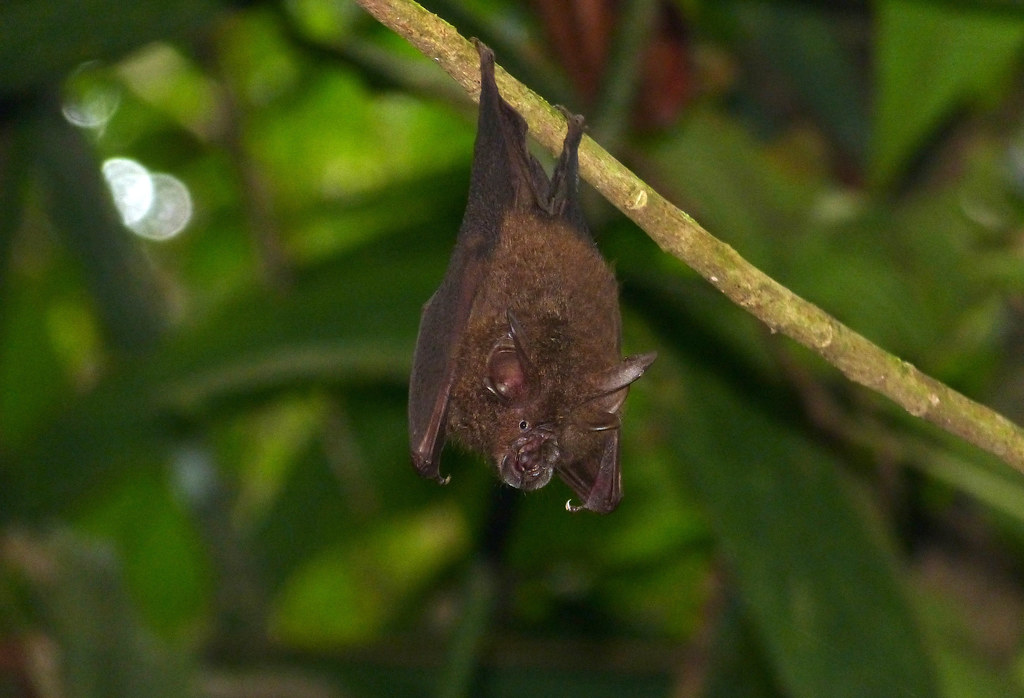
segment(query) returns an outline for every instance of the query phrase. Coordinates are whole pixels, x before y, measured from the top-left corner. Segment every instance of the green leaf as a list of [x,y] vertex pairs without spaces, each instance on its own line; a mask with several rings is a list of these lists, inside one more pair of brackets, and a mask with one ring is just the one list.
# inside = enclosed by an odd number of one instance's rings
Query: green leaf
[[24,204],[23,200],[33,144],[31,129],[22,121],[8,118],[0,123],[0,210],[7,212],[0,219],[0,292],[6,292],[6,288],[14,237],[22,220]]
[[718,626],[703,694],[704,698],[732,698],[736,696],[747,698],[771,698],[782,695],[776,686],[777,682],[765,660],[763,649],[752,634],[750,623],[736,599],[729,600]]
[[203,547],[181,503],[173,498],[166,471],[145,470],[90,499],[78,523],[93,537],[111,541],[116,548],[123,563],[125,581],[149,627],[172,639],[190,633],[205,609],[211,583],[209,571],[205,568]]
[[783,91],[794,90],[825,131],[834,137],[837,143],[859,163],[863,162],[867,145],[868,125],[863,71],[859,69],[857,56],[843,36],[848,26],[837,19],[829,4],[769,2],[735,2],[735,12],[741,24],[747,43],[742,50],[752,55],[771,82],[784,82]]
[[884,0],[878,4],[878,30],[875,57],[877,73],[877,107],[870,178],[878,186],[888,186],[901,175],[929,136],[957,106],[994,94],[1001,89],[1024,44],[1024,18],[1006,13],[989,13],[951,3],[934,3],[905,0]]
[[298,645],[314,646],[368,640],[402,608],[402,599],[435,576],[437,570],[458,559],[467,549],[468,538],[463,519],[449,502],[404,518],[380,519],[369,529],[348,532],[343,543],[328,550],[299,566],[281,591],[272,623],[276,634]]
[[59,405],[69,387],[69,381],[58,356],[51,343],[49,321],[55,313],[43,314],[39,308],[50,308],[55,294],[51,288],[38,288],[28,282],[6,294],[0,318],[0,336],[4,339],[0,356],[0,383],[5,387],[0,393],[0,440],[10,444],[17,444],[48,418]]
[[139,241],[119,222],[110,193],[101,176],[99,166],[83,135],[54,112],[42,118],[38,162],[48,200],[50,217],[80,264],[114,348],[129,354],[140,354],[152,348],[162,331],[164,324],[163,301],[151,266],[146,259]]
[[60,661],[47,678],[70,698],[143,695],[155,698],[195,696],[191,677],[193,669],[190,658],[158,641],[140,622],[132,599],[123,582],[118,560],[109,546],[91,541],[63,529],[47,535],[12,534],[5,542],[8,553],[4,562],[23,578],[31,600],[32,613],[36,621],[46,623],[48,640],[57,644],[46,652],[59,655]]
[[10,0],[0,5],[0,94],[11,94],[43,82],[57,80],[83,61],[113,59],[148,42],[205,27],[223,5],[215,0],[180,0],[173,2],[158,0],[125,3],[114,0]]
[[758,638],[788,696],[937,696],[933,664],[917,629],[917,621],[890,550],[879,534],[880,526],[851,483],[840,476],[840,464],[833,455],[786,424],[776,406],[758,406],[726,384],[713,372],[691,375],[691,392],[700,399],[691,401],[677,425],[679,455],[706,508]]
[[452,233],[428,228],[421,240],[401,243],[397,250],[392,239],[303,273],[287,295],[258,289],[227,305],[196,327],[184,327],[145,360],[130,361],[50,423],[12,460],[4,488],[0,488],[0,513],[8,516],[64,511],[109,483],[108,478],[132,472],[139,462],[152,463],[167,448],[164,435],[175,420],[203,419],[215,410],[277,391],[318,384],[402,384],[407,375],[419,309],[440,277]]

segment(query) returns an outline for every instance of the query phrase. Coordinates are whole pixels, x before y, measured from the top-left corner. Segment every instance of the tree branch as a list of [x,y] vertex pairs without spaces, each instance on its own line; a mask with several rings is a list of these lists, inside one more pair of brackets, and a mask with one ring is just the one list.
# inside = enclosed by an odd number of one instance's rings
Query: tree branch
[[[742,258],[734,249],[709,234],[688,215],[671,204],[586,136],[579,150],[580,174],[607,199],[640,227],[664,250],[686,263],[737,304],[765,323],[774,332],[781,332],[824,357],[850,379],[892,399],[911,414],[927,420],[994,454],[1024,474],[1024,431],[1005,417],[957,392],[876,345],[778,283]],[[474,47],[449,24],[411,0],[357,0],[367,11],[430,57],[477,100],[479,92],[478,56]],[[560,151],[565,131],[565,118],[537,95],[500,69],[497,78],[503,97],[523,115],[534,138],[554,154]]]

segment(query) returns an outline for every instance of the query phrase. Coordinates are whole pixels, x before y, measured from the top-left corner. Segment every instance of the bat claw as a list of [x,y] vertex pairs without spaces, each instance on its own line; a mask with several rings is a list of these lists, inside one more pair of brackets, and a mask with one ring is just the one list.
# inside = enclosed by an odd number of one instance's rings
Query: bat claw
[[572,513],[576,513],[585,509],[586,507],[583,505],[574,505],[571,499],[566,501],[565,508],[567,512]]
[[555,109],[560,112],[567,122],[567,126],[571,129],[575,129],[581,132],[585,129],[585,121],[583,116],[576,114],[561,104],[555,105]]
[[437,479],[438,484],[442,486],[446,485],[450,482],[451,476],[450,474],[442,476],[443,475],[438,474]]

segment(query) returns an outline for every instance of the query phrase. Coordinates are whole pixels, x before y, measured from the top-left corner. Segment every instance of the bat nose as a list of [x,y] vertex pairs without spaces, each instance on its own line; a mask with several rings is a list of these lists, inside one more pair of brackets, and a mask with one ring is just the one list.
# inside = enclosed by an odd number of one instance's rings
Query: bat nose
[[552,476],[554,464],[559,456],[558,444],[547,432],[534,432],[523,437],[515,442],[509,452],[502,458],[499,469],[503,480],[511,486],[528,491],[541,488],[549,482]]

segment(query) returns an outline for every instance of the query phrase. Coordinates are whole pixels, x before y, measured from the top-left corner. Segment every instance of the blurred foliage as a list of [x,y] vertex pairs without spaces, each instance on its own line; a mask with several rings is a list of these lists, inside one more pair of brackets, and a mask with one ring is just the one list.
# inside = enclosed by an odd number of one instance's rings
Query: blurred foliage
[[[819,359],[761,327],[654,245],[603,201],[588,200],[595,234],[622,281],[626,351],[658,350],[661,358],[631,392],[623,435],[625,500],[612,516],[568,515],[560,482],[527,496],[501,488],[481,461],[453,450],[444,455],[449,487],[419,480],[408,464],[404,394],[420,309],[442,276],[464,205],[476,111],[437,68],[346,0],[237,3],[7,0],[0,16],[0,696],[260,695],[1024,696],[1024,477],[853,385]],[[436,1],[429,7],[498,50],[498,60],[550,100],[592,116],[629,166],[766,272],[891,351],[1019,422],[1024,421],[1024,70],[1024,12],[1011,2],[688,0],[651,4],[578,2],[597,12],[646,12],[635,21],[573,27],[582,39],[640,48],[663,20],[686,69],[667,77],[680,99],[657,127],[632,108],[659,89],[635,75],[644,61],[608,67],[615,104],[589,104],[550,48],[554,28],[527,4]],[[123,224],[99,165],[116,156],[175,177],[191,192],[191,218],[182,233],[160,242],[136,236]]]

